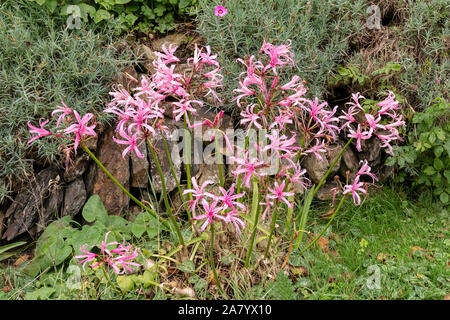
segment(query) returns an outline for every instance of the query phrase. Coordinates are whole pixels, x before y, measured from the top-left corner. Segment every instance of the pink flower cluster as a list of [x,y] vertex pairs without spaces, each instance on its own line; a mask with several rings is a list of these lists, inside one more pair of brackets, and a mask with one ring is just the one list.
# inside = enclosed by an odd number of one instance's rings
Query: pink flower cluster
[[[245,227],[245,222],[238,216],[246,211],[246,206],[239,202],[237,200],[243,197],[246,193],[235,194],[235,187],[233,183],[229,190],[219,187],[220,194],[216,195],[213,193],[206,190],[209,185],[213,185],[214,181],[207,180],[199,187],[195,177],[192,177],[192,183],[193,189],[188,189],[183,192],[183,194],[192,194],[193,200],[190,201],[189,206],[192,211],[194,220],[205,220],[200,229],[200,231],[205,230],[208,225],[212,224],[216,221],[220,220],[226,223],[233,223],[237,234],[240,234],[241,229]],[[201,211],[201,214],[197,215],[197,211]]]
[[[340,118],[346,122],[341,127],[341,129],[346,128],[349,132],[347,137],[356,139],[356,147],[359,152],[362,152],[361,144],[361,140],[367,140],[375,136],[380,140],[380,147],[388,149],[388,153],[393,154],[393,150],[390,142],[397,140],[402,140],[397,129],[405,125],[405,121],[402,120],[402,115],[395,112],[400,109],[399,102],[395,98],[394,92],[390,91],[388,97],[371,108],[370,112],[366,113],[360,104],[359,100],[365,98],[358,93],[352,95],[352,102],[347,103],[351,106],[347,110]],[[365,120],[357,122],[357,115]],[[354,127],[356,125],[356,131]]]
[[[73,144],[64,146],[64,151],[66,154],[66,168],[70,159],[70,154],[72,150],[76,153],[80,142],[85,141],[90,136],[96,136],[95,128],[97,123],[89,124],[94,119],[94,115],[92,113],[88,113],[81,117],[77,111],[70,108],[62,101],[63,107],[59,106],[53,111],[51,115],[54,116],[60,112],[60,114],[57,120],[55,129],[52,131],[45,129],[44,126],[49,123],[50,120],[40,121],[39,128],[32,125],[28,122],[27,124],[30,129],[29,132],[33,137],[29,139],[28,144],[32,143],[33,141],[46,136],[51,136],[68,139],[73,141]],[[66,125],[65,129],[56,130],[62,123]]]
[[[85,270],[85,264],[90,263],[89,267],[94,268],[102,264],[109,267],[117,274],[122,274],[126,272],[133,272],[132,266],[133,267],[139,268],[141,264],[131,261],[138,256],[137,250],[133,250],[131,246],[126,244],[125,241],[121,244],[117,242],[107,242],[107,238],[110,232],[107,232],[100,246],[100,254],[87,251],[87,245],[80,246],[80,251],[85,254],[75,256],[74,258],[79,260],[79,263],[83,263],[83,270]],[[112,249],[107,247],[114,246]]]
[[[122,139],[113,138],[115,142],[128,146],[123,151],[123,158],[129,152],[134,151],[139,158],[144,156],[139,150],[140,145],[150,138],[157,134],[167,134],[168,129],[164,124],[164,115],[171,112],[165,108],[172,107],[171,113],[175,121],[186,120],[187,124],[191,127],[189,115],[197,112],[196,106],[203,107],[203,101],[195,100],[195,96],[201,93],[206,96],[211,95],[217,102],[221,103],[215,91],[222,86],[223,76],[218,72],[221,70],[216,55],[211,54],[211,47],[200,48],[196,45],[193,57],[188,59],[184,68],[180,63],[180,59],[174,55],[177,45],[162,46],[163,52],[155,52],[157,59],[153,61],[155,72],[150,78],[143,76],[140,82],[140,86],[134,89],[135,93],[131,94],[122,87],[110,93],[114,97],[103,112],[116,114],[118,120],[116,130]],[[165,102],[170,97],[177,101]]]

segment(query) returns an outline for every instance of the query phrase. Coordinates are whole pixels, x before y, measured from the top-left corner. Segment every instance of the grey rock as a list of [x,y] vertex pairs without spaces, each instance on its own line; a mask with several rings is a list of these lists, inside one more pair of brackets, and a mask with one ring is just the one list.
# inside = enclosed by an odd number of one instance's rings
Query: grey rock
[[22,234],[30,230],[38,219],[39,215],[43,213],[43,206],[49,194],[49,188],[59,181],[59,176],[57,171],[52,168],[46,168],[38,173],[34,179],[30,181],[26,187],[20,191],[6,212],[5,216],[7,229],[3,235],[2,239],[9,241]]
[[59,217],[59,214],[63,200],[64,193],[60,186],[58,186],[50,191],[49,197],[44,206],[44,210],[42,215],[40,215],[36,230],[38,235],[43,232],[46,226],[50,223],[53,218]]
[[162,52],[162,48],[165,44],[167,48],[170,44],[176,44],[174,45],[180,46],[180,45],[188,42],[188,38],[185,34],[177,33],[176,34],[172,34],[162,38],[156,40],[152,42],[152,46],[153,50],[157,51]]
[[62,216],[70,216],[73,218],[82,208],[86,201],[87,197],[86,189],[85,184],[81,177],[68,185],[64,193],[64,204],[62,212]]
[[84,174],[88,167],[91,160],[90,156],[86,153],[80,153],[72,162],[64,173],[64,180],[67,182],[71,182],[80,177]]
[[[165,125],[169,128],[170,136],[166,138],[169,150],[171,153],[171,158],[175,173],[176,181],[171,169],[169,159],[167,156],[162,135],[157,135],[152,138],[151,143],[154,149],[162,170],[166,187],[166,191],[169,192],[175,189],[177,185],[177,180],[179,181],[181,176],[183,163],[182,162],[182,156],[180,146],[185,144],[179,141],[178,140],[180,125],[173,120],[167,119]],[[150,150],[149,149],[150,167],[150,172],[152,184],[153,187],[157,193],[162,193],[162,182],[157,167]]]

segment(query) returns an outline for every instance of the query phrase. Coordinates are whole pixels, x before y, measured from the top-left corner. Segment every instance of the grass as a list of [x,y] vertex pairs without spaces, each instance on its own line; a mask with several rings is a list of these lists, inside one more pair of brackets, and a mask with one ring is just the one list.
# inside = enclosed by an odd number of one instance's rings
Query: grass
[[[279,265],[271,268],[270,277],[260,277],[259,283],[252,283],[253,275],[259,273],[260,267],[249,273],[230,262],[237,248],[224,249],[219,253],[218,270],[224,273],[226,268],[233,269],[226,281],[232,299],[441,299],[450,292],[448,264],[449,239],[448,214],[444,209],[408,201],[388,187],[364,201],[360,207],[354,207],[349,199],[321,241],[301,255],[296,250],[291,253],[287,267],[284,271],[279,270]],[[7,299],[186,299],[167,290],[137,285],[132,289],[120,292],[105,281],[101,270],[90,270],[76,274],[73,260],[62,268],[50,267],[35,279],[22,273],[18,256],[2,267],[0,274],[0,298]],[[167,259],[170,243],[176,240],[159,236],[151,240],[145,237],[133,238],[132,243],[144,253],[157,251],[163,259],[152,258],[157,265],[153,280],[166,285],[170,281],[178,281],[178,286],[193,288],[197,299],[221,299],[218,293],[209,286],[206,257],[192,260],[196,263],[187,262],[172,264]],[[314,205],[307,231],[318,233],[327,221],[318,218],[327,208],[319,201]],[[203,247],[205,242],[188,247],[186,256],[200,255],[208,249]],[[81,287],[69,289],[79,276]],[[374,279],[379,274],[379,289]],[[180,261],[182,256],[172,255],[174,259]],[[115,285],[120,278],[111,277]],[[284,257],[287,251],[275,253]],[[171,280],[168,275],[168,269],[172,273]],[[263,254],[262,249],[256,255]],[[367,284],[373,284],[371,290]],[[184,231],[188,240],[188,232]]]

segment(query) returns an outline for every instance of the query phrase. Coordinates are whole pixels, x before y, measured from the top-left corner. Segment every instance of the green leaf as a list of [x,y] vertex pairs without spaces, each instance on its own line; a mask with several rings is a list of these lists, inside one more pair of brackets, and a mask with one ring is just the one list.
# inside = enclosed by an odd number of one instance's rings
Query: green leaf
[[273,298],[279,300],[295,300],[296,296],[292,282],[289,277],[285,275],[283,271],[280,271],[278,274],[276,279],[271,286],[269,285],[267,289],[267,294]]
[[125,276],[119,275],[116,280],[119,287],[123,292],[127,292],[133,289],[134,285],[134,283],[133,279],[129,276],[123,275]]
[[99,196],[97,195],[92,195],[87,202],[83,208],[82,213],[83,218],[88,222],[92,222],[96,220],[99,221],[105,221],[108,214]]
[[144,224],[140,223],[133,223],[131,226],[131,231],[136,238],[140,238],[144,233],[146,230],[146,228]]
[[2,246],[0,246],[0,254],[1,254],[7,251],[12,249],[23,245],[27,243],[23,241],[18,241],[20,242],[17,242]]
[[447,204],[449,200],[449,196],[444,190],[440,195],[440,200],[443,204]]
[[34,291],[26,293],[24,297],[24,300],[48,300],[51,296],[53,294],[57,291],[56,290],[55,288],[47,287],[43,287]]
[[117,4],[122,5],[130,2],[132,0],[115,0],[115,4]]
[[193,273],[195,270],[195,265],[193,261],[189,260],[185,260],[184,262],[179,265],[178,264],[178,269],[182,271],[182,272],[189,273]]
[[424,170],[424,173],[427,175],[432,175],[436,173],[435,169],[433,167],[429,166]]
[[436,169],[436,171],[440,171],[444,168],[444,164],[442,160],[438,158],[435,158],[433,164],[434,169]]
[[94,16],[94,22],[97,23],[98,23],[104,20],[108,20],[111,18],[111,14],[108,11],[101,9],[97,11],[96,12]]

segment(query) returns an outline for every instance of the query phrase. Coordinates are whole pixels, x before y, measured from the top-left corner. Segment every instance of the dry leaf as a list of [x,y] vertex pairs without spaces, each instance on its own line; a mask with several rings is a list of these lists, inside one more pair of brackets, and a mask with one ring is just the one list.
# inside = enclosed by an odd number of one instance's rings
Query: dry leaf
[[387,259],[388,257],[389,256],[383,253],[379,253],[377,256],[377,261],[381,263],[384,263]]
[[292,275],[297,276],[302,276],[306,277],[308,274],[308,272],[306,268],[302,266],[298,266],[300,267],[291,267],[290,272],[291,270]]
[[8,286],[3,287],[1,290],[5,293],[7,293],[11,291],[12,289],[12,287],[8,285]]
[[317,242],[320,247],[322,250],[323,251],[327,253],[329,252],[328,243],[329,245],[329,240],[327,238],[321,237],[320,237]]
[[444,300],[450,300],[450,294],[446,294],[448,295],[444,296]]
[[21,255],[14,263],[14,266],[17,267],[24,263],[24,262],[28,261],[28,260],[30,257],[30,255],[26,254]]
[[188,287],[186,288],[174,288],[172,291],[176,294],[180,296],[189,296],[191,298],[195,298],[195,293],[193,289]]

